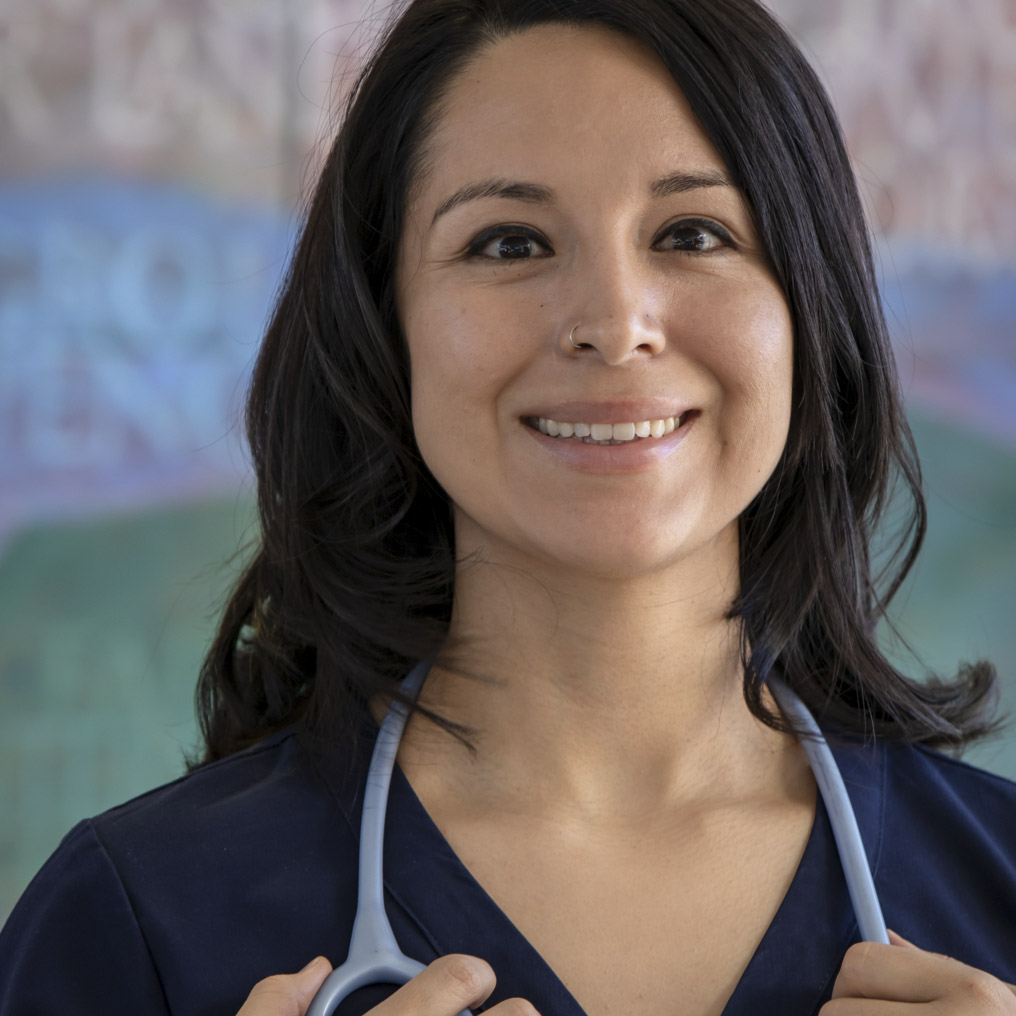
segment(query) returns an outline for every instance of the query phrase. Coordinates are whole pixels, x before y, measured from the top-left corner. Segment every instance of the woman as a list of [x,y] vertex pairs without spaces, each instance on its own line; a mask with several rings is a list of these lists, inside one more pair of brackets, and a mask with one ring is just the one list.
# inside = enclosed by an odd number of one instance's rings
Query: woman
[[[323,959],[285,977],[317,952],[342,961],[355,908],[357,839],[368,750],[402,677],[418,659],[435,660],[402,741],[388,807],[385,904],[401,948],[430,966],[400,991],[378,985],[350,995],[338,1012],[447,1016],[484,1002],[495,1013],[803,1013],[1016,1012],[1016,787],[930,750],[962,745],[988,729],[993,670],[978,664],[951,684],[916,684],[892,668],[875,643],[875,625],[917,552],[925,524],[916,463],[899,401],[860,208],[836,124],[822,90],[792,43],[753,0],[415,0],[388,34],[357,86],[320,183],[258,364],[247,420],[259,477],[262,543],[232,597],[200,681],[205,754],[189,777],[76,828],[30,888],[4,933],[0,1012],[303,1013],[330,967]],[[775,675],[799,693],[835,745],[889,925],[894,945],[860,944],[823,802],[798,741],[767,688]],[[868,547],[897,475],[913,505],[895,556],[875,582]]]

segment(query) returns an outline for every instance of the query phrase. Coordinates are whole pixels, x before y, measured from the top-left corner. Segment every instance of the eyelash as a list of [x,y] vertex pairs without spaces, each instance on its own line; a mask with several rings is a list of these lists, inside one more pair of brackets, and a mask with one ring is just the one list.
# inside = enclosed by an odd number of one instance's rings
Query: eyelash
[[737,246],[731,234],[723,227],[714,221],[706,218],[691,218],[678,220],[669,224],[654,238],[653,244],[654,248],[660,241],[679,227],[697,228],[714,235],[720,242],[720,246],[709,250],[699,251],[679,251],[675,249],[671,252],[706,255],[725,248],[737,250]]
[[[471,241],[465,252],[467,257],[492,261],[533,260],[553,255],[553,250],[545,238],[533,229],[521,226],[499,225],[484,231]],[[733,238],[727,230],[712,220],[703,218],[678,219],[664,228],[653,240],[653,247],[673,231],[680,227],[698,228],[715,236],[720,242],[720,246],[703,251],[672,249],[672,253],[707,255],[725,248],[738,249]],[[526,258],[498,258],[482,253],[495,240],[516,237],[531,241],[546,249],[547,253]]]
[[534,242],[547,250],[549,254],[537,255],[542,258],[550,255],[553,251],[546,239],[537,232],[527,227],[506,225],[499,225],[486,230],[477,236],[469,245],[466,251],[467,256],[496,261],[523,260],[533,260],[533,258],[512,259],[508,258],[495,258],[482,253],[483,249],[496,240],[511,237],[520,237]]

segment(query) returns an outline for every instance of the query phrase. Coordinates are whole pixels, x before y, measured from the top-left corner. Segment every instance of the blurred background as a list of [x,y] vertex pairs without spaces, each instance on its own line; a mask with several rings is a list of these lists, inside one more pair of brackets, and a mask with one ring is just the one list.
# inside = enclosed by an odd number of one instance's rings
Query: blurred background
[[[184,752],[195,747],[192,688],[219,602],[235,571],[235,553],[252,534],[252,486],[238,420],[248,371],[292,241],[301,202],[334,127],[335,101],[387,14],[387,5],[340,0],[4,0],[0,13],[0,920],[72,823],[182,774]],[[927,551],[896,608],[898,628],[920,653],[919,663],[895,648],[908,672],[954,672],[957,662],[987,656],[999,664],[1010,709],[1016,706],[1016,134],[1016,0],[776,0],[771,4],[811,56],[839,107],[879,247],[883,292],[925,469],[931,517]],[[968,753],[976,763],[1016,778],[1016,732],[1008,732]]]

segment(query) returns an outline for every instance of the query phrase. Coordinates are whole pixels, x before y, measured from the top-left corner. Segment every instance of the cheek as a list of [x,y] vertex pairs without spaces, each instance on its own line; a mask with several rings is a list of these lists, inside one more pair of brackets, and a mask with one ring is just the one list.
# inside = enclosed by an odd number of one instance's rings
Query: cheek
[[465,311],[449,301],[449,305],[423,309],[404,322],[410,361],[411,392],[414,426],[428,428],[436,419],[453,419],[467,392],[473,388],[482,372],[474,330]]
[[793,366],[793,334],[789,310],[780,292],[776,290],[747,302],[734,322],[735,340],[729,345],[730,355],[727,365],[730,376],[738,379],[735,386],[746,406],[770,419],[773,426],[786,429],[792,396]]
[[479,310],[450,299],[425,309],[421,308],[404,322],[410,360],[412,415],[417,443],[427,465],[449,492],[461,470],[474,468],[496,439],[497,397],[509,368],[499,350],[504,346],[485,324],[486,316]]
[[728,341],[722,344],[722,356],[717,359],[716,371],[723,389],[723,408],[720,425],[723,443],[733,452],[746,481],[756,483],[765,479],[776,467],[788,437],[793,397],[793,333],[789,311],[781,293],[777,290],[744,303],[741,313],[730,317],[732,328],[726,332]]
[[527,310],[525,301],[496,286],[464,293],[461,288],[449,287],[445,293],[437,287],[423,300],[410,301],[402,322],[409,351],[414,412],[448,415],[466,414],[478,424],[495,419],[499,397],[532,360],[541,334],[539,315]]
[[459,388],[473,385],[489,373],[496,364],[499,349],[503,352],[507,344],[498,340],[504,326],[489,301],[478,297],[464,299],[461,293],[451,290],[443,297],[440,289],[423,300],[413,301],[402,321],[408,343],[413,382],[447,384],[454,381]]
[[412,421],[418,446],[427,464],[440,480],[441,462],[452,454],[451,449],[462,444],[464,388],[468,383],[465,378],[465,370],[450,343],[437,338],[448,333],[430,331],[425,338],[409,339]]

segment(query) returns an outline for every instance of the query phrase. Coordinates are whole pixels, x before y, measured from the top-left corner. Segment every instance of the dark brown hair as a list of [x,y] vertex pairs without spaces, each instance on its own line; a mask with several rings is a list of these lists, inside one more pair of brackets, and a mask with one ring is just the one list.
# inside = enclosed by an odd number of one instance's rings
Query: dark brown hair
[[[411,426],[408,362],[397,321],[392,280],[407,198],[448,82],[486,45],[539,24],[595,25],[633,37],[655,52],[668,68],[752,209],[761,242],[790,307],[795,335],[794,400],[789,441],[775,473],[740,519],[740,595],[730,611],[742,624],[745,698],[750,709],[768,724],[785,729],[780,717],[768,714],[760,695],[768,676],[776,671],[802,696],[826,730],[957,747],[988,730],[996,675],[988,663],[969,666],[954,681],[914,681],[890,664],[876,640],[876,627],[918,552],[925,530],[925,510],[913,440],[902,413],[894,361],[879,301],[867,230],[839,127],[823,88],[789,36],[756,0],[411,0],[387,32],[352,90],[258,358],[248,402],[247,429],[257,476],[261,539],[232,594],[201,672],[197,698],[206,762],[230,754],[293,722],[318,743],[351,742],[369,697],[392,693],[413,662],[440,652],[450,616],[456,555],[449,502],[420,459]],[[870,547],[891,502],[898,524],[876,569]]]

